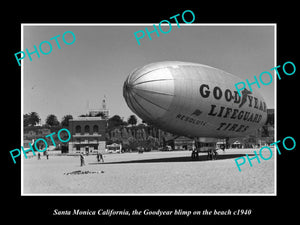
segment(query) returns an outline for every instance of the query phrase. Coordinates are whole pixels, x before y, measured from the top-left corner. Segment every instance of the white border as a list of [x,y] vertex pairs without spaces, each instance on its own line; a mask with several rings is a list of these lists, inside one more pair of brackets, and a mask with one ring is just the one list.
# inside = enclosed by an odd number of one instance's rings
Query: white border
[[[133,193],[129,194],[89,194],[83,193],[61,194],[57,193],[33,194],[24,194],[23,189],[23,157],[21,157],[21,196],[277,196],[277,152],[274,147],[275,158],[274,156],[274,193],[270,194],[257,193],[255,194],[251,193],[237,194],[225,194],[223,193],[219,194],[215,193],[207,194],[192,194],[188,193],[180,194],[163,194],[159,193],[155,194],[137,194]],[[48,23],[21,23],[21,52],[24,48],[24,26],[89,26],[153,26],[153,24],[158,25],[158,23],[100,23],[102,24],[96,23]],[[195,23],[187,24],[183,23],[179,26],[270,26],[274,27],[274,68],[277,64],[277,24],[275,23],[214,23]],[[24,137],[23,128],[24,127],[23,120],[23,94],[24,70],[23,63],[21,63],[21,146],[23,146],[23,135]],[[274,86],[274,117],[275,123],[274,130],[274,137],[275,143],[277,140],[277,79],[273,79],[275,80]],[[160,24],[163,26],[168,26],[168,24]],[[175,23],[170,23],[173,25],[178,25]]]

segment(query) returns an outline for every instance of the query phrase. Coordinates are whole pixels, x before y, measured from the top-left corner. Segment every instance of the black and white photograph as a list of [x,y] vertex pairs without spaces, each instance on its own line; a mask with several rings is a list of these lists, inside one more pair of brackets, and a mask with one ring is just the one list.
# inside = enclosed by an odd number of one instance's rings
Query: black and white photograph
[[297,120],[297,62],[295,6],[285,3],[265,6],[252,2],[233,4],[228,2],[207,4],[199,3],[197,7],[152,5],[148,3],[133,7],[114,3],[114,7],[84,3],[41,4],[35,9],[33,3],[17,4],[4,15],[3,38],[5,70],[2,81],[2,105],[4,166],[2,184],[5,194],[3,220],[14,222],[19,217],[31,223],[50,223],[145,224],[215,224],[268,223],[287,218],[292,221],[297,218],[297,207],[293,204],[297,189]]
[[[61,24],[26,24],[22,25],[23,48],[28,54],[22,61],[23,83],[23,145],[27,158],[22,157],[22,194],[27,195],[157,195],[276,195],[276,150],[274,144],[275,85],[272,81],[275,71],[270,69],[276,67],[276,24],[179,24],[166,22],[161,24]],[[273,76],[258,76],[264,71],[268,71]],[[242,83],[238,90],[235,86],[238,81]],[[256,84],[254,76],[260,79]],[[69,140],[63,143],[58,139]],[[37,53],[34,46],[39,46]],[[68,129],[69,134],[65,131],[59,129]]]

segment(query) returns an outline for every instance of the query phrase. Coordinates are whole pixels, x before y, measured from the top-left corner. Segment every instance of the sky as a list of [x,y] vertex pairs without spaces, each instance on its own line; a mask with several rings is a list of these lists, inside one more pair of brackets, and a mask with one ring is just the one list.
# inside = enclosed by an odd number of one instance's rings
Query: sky
[[[32,61],[27,56],[22,60],[23,78],[23,114],[31,112],[37,112],[44,123],[46,118],[49,114],[55,114],[60,122],[64,115],[70,114],[74,117],[87,113],[89,109],[101,108],[102,98],[106,96],[107,107],[110,111],[110,116],[119,115],[126,120],[133,114],[126,104],[122,94],[124,81],[132,70],[153,62],[164,61],[178,61],[193,62],[208,65],[225,71],[253,82],[255,76],[259,77],[259,74],[276,66],[274,62],[274,25],[226,25],[180,24],[180,28],[174,23],[170,32],[166,34],[160,33],[159,38],[155,33],[151,33],[152,41],[146,36],[140,40],[141,45],[138,44],[134,36],[135,31],[144,30],[146,26],[149,31],[153,30],[153,24],[131,24],[123,25],[101,24],[97,26],[89,24],[74,25],[66,24],[59,26],[55,24],[51,25],[39,24],[23,24],[23,43],[22,52],[26,49],[30,52],[34,52],[34,44],[37,48],[42,41],[49,41],[52,45],[52,52],[47,55],[40,54],[40,58],[35,54],[31,55]],[[272,83],[259,89],[267,104],[267,108],[274,108],[274,78]],[[62,39],[62,35],[67,31],[71,31],[75,34],[76,40],[72,45],[66,45]],[[65,41],[72,43],[73,37],[69,33],[65,35]],[[45,52],[49,51],[49,44],[43,44],[41,49]],[[61,50],[51,38],[60,35],[57,39],[60,45]],[[168,31],[168,26],[162,28]]]

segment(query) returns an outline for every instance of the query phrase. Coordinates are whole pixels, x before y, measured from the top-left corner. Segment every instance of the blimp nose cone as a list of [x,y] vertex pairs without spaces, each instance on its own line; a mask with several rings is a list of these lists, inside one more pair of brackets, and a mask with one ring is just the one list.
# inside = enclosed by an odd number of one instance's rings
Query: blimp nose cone
[[128,96],[126,95],[130,95],[129,94],[132,90],[133,85],[131,84],[133,83],[129,83],[128,80],[129,79],[127,79],[124,84],[123,90],[124,92],[123,93],[125,98],[125,95],[127,99]]
[[163,67],[153,64],[135,70],[129,75],[124,83],[123,90],[123,95],[130,109],[140,117],[144,120],[148,122],[154,122],[160,119],[169,109],[173,99],[174,93],[174,81],[173,77],[168,68]]

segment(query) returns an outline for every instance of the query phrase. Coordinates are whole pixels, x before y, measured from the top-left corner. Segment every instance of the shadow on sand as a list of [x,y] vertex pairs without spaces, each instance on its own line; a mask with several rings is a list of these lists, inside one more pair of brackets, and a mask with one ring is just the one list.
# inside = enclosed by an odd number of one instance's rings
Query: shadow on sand
[[[175,157],[161,158],[147,159],[135,160],[121,161],[115,162],[95,163],[89,163],[90,165],[95,164],[119,164],[138,163],[159,163],[178,162],[189,162],[208,161],[213,161],[207,158],[209,157],[206,155],[201,155],[197,158],[199,159],[192,159],[191,156]],[[246,156],[246,154],[220,154],[216,160],[221,160],[233,158],[242,157]],[[248,154],[248,156],[252,156],[255,154]]]

